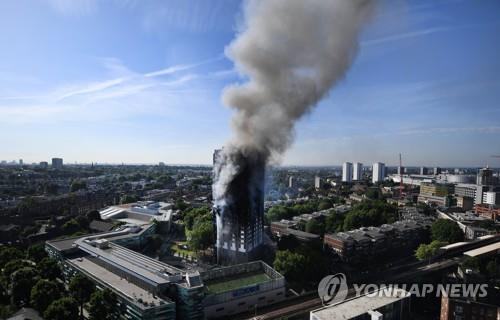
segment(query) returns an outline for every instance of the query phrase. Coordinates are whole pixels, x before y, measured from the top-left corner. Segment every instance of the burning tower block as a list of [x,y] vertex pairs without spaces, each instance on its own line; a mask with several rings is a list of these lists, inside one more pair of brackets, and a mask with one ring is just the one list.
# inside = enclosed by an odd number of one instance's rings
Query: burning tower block
[[244,155],[240,152],[227,154],[222,150],[215,150],[214,155],[214,174],[216,183],[221,179],[226,166],[232,166],[230,178],[222,184],[224,189],[218,196],[214,196],[214,216],[216,228],[215,246],[217,257],[217,262],[224,265],[235,264],[259,259],[262,248],[263,239],[264,203],[265,160],[257,154]]

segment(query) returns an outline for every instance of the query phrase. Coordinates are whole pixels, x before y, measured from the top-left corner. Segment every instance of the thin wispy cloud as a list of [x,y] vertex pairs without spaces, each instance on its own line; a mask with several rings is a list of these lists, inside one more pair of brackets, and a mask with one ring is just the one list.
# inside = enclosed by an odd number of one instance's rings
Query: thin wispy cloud
[[46,0],[51,7],[56,11],[61,14],[66,15],[73,16],[71,15],[81,16],[90,14],[96,11],[98,3],[96,0]]
[[404,33],[392,35],[390,36],[373,39],[362,41],[361,44],[363,46],[367,46],[383,44],[389,42],[399,41],[423,36],[439,32],[448,31],[455,28],[449,27],[437,27],[435,28],[430,28],[418,31]]
[[[25,122],[58,120],[57,115],[68,117],[68,112],[75,114],[83,114],[83,118],[87,117],[87,113],[91,110],[106,110],[106,117],[114,117],[113,112],[121,116],[125,116],[127,112],[163,112],[161,108],[168,108],[168,101],[172,101],[173,95],[180,94],[184,98],[189,91],[192,95],[205,94],[198,86],[186,85],[197,79],[217,78],[216,74],[225,70],[206,73],[185,73],[189,70],[194,70],[198,67],[221,60],[221,55],[214,58],[204,60],[197,63],[179,65],[150,72],[142,73],[135,72],[126,67],[122,62],[115,58],[100,59],[103,67],[110,70],[112,74],[118,74],[126,76],[56,88],[43,95],[5,96],[0,98],[0,122]],[[129,107],[133,105],[142,106],[138,109]],[[114,110],[119,107],[122,110]]]

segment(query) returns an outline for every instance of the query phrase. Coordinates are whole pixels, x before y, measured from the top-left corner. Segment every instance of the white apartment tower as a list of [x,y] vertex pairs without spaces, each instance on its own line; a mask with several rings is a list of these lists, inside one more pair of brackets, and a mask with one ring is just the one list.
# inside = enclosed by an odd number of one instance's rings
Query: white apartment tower
[[353,181],[358,181],[362,180],[362,163],[356,162],[353,165]]
[[342,176],[342,182],[352,182],[353,172],[353,166],[351,162],[345,162],[343,163]]
[[383,181],[385,176],[385,164],[383,163],[378,162],[373,164],[372,173],[372,181],[373,183],[377,183]]

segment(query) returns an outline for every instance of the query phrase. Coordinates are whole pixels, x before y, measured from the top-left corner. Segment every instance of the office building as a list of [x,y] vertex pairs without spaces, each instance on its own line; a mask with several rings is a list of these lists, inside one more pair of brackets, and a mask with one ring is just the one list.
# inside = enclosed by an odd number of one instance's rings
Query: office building
[[422,182],[420,185],[420,192],[418,198],[418,202],[426,203],[427,204],[431,204],[442,207],[450,207],[451,196],[454,191],[454,184],[437,183],[427,182]]
[[363,178],[362,165],[363,164],[359,162],[355,162],[353,165],[353,181],[361,181]]
[[500,319],[500,308],[496,306],[482,303],[466,299],[450,298],[445,295],[442,295],[441,302],[440,320],[464,320],[468,319],[495,320]]
[[317,190],[321,189],[322,185],[321,187],[321,178],[319,176],[315,176],[314,183],[315,190],[316,188]]
[[428,170],[427,168],[422,166],[421,168],[420,166],[420,175],[426,175],[428,174]]
[[[411,294],[403,289],[397,288],[393,288],[387,289],[381,288],[378,290],[362,295],[314,310],[310,312],[310,320],[338,320],[342,319],[359,320],[372,319],[383,320],[404,320],[410,318],[410,302]],[[382,289],[384,291],[379,293]]]
[[438,175],[441,174],[442,171],[440,167],[434,167],[433,172],[434,175]]
[[457,201],[457,207],[459,207],[465,210],[472,210],[474,206],[474,198],[459,196],[456,197]]
[[352,182],[353,172],[353,166],[351,162],[344,162],[342,168],[342,182]]
[[485,168],[480,169],[478,174],[477,177],[477,185],[485,185],[489,186],[494,184],[493,170],[491,170],[488,166]]
[[144,320],[205,319],[215,319],[253,310],[257,305],[261,307],[284,300],[285,294],[285,278],[262,261],[258,261],[226,267],[196,268],[185,268],[181,266],[174,266],[149,257],[129,249],[130,246],[139,244],[155,233],[155,224],[139,226],[128,224],[109,232],[50,241],[46,242],[46,252],[60,263],[66,280],[77,274],[82,274],[94,282],[100,288],[108,288],[116,294],[118,302],[117,307],[120,313],[120,319]]
[[381,182],[384,180],[385,176],[385,164],[383,163],[378,162],[373,164],[372,173],[372,182],[375,183]]
[[63,159],[61,158],[52,158],[52,168],[55,169],[62,169],[63,167]]
[[488,191],[483,193],[483,202],[484,204],[493,205],[500,205],[500,193],[491,191]]
[[295,188],[296,186],[296,181],[295,177],[291,176],[290,175],[288,182],[288,187],[291,188]]
[[48,167],[48,162],[44,161],[43,161],[39,163],[39,167],[43,169],[47,169]]

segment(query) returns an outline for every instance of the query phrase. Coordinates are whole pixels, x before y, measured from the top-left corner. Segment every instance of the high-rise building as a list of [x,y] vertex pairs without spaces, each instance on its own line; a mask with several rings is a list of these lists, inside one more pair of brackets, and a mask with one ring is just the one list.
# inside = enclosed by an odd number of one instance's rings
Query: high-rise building
[[319,176],[315,176],[314,184],[315,188],[316,189],[320,189],[321,187],[321,178]]
[[477,185],[493,185],[493,170],[491,170],[488,166],[485,168],[480,169],[478,174],[477,177]]
[[427,175],[428,173],[428,171],[426,167],[422,166],[421,168],[420,166],[420,175]]
[[484,192],[483,197],[483,203],[490,205],[499,205],[500,203],[500,193],[491,191],[487,191],[489,192]]
[[19,165],[22,166],[23,166],[23,159],[19,159]]
[[216,231],[216,248],[217,260],[219,264],[235,264],[258,259],[262,248],[264,227],[264,197],[265,163],[260,155],[243,155],[242,153],[226,155],[222,150],[214,150],[214,177],[215,181],[219,178],[222,169],[230,161],[238,166],[238,171],[227,181],[222,194],[214,195],[214,212]]
[[375,183],[381,182],[384,180],[385,176],[385,165],[384,163],[376,162],[378,163],[374,163],[372,169],[372,182]]
[[405,172],[405,168],[402,166],[398,166],[397,170],[397,174],[400,175],[404,174]]
[[295,188],[296,186],[296,182],[295,177],[291,176],[289,177],[288,186],[290,188]]
[[52,168],[57,169],[62,169],[63,167],[63,159],[61,158],[52,158]]
[[343,163],[342,178],[342,182],[352,182],[353,170],[353,166],[351,162],[345,162]]
[[47,169],[48,167],[48,162],[44,161],[43,161],[39,163],[39,167],[43,169]]
[[440,167],[434,167],[433,172],[434,175],[438,175],[441,174],[442,171]]
[[353,179],[354,181],[358,181],[362,180],[362,163],[358,162],[355,162],[353,165]]

